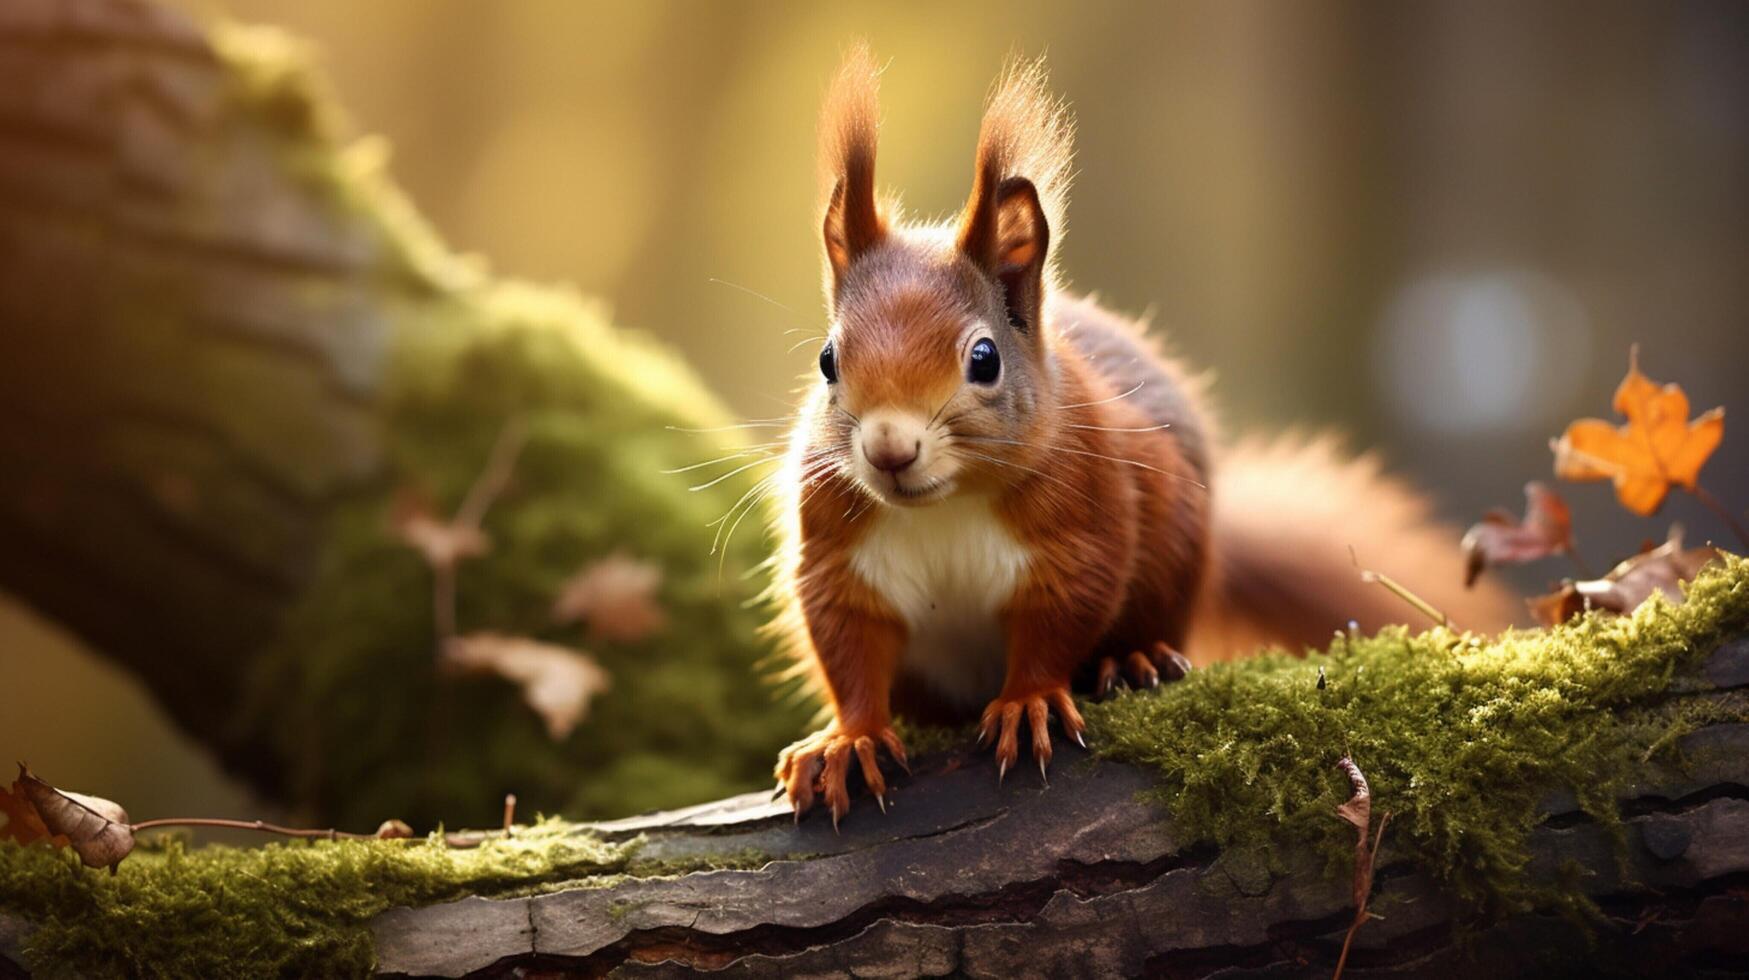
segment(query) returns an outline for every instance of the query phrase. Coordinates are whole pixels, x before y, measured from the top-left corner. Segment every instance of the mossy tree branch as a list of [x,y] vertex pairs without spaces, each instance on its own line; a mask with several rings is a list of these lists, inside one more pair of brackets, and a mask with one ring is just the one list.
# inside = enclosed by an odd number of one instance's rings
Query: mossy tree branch
[[[1088,758],[1059,738],[1060,759],[1048,789],[1021,777],[1001,786],[981,753],[936,754],[895,794],[890,814],[859,807],[836,834],[823,818],[792,827],[788,814],[762,794],[601,827],[610,840],[642,835],[641,857],[655,862],[734,854],[747,867],[511,899],[472,898],[453,904],[388,912],[374,922],[380,971],[391,974],[506,976],[536,966],[561,976],[798,975],[1082,976],[1329,975],[1354,914],[1348,869],[1305,845],[1217,850],[1181,839],[1146,770]],[[1609,964],[1609,972],[1668,975],[1741,961],[1749,952],[1749,901],[1740,887],[1749,875],[1749,723],[1717,723],[1690,732],[1667,761],[1640,766],[1617,801],[1623,823],[1614,827],[1586,815],[1568,792],[1550,786],[1519,874],[1549,887],[1547,904],[1481,919],[1453,897],[1447,882],[1410,858],[1394,822],[1379,854],[1371,907],[1380,917],[1355,934],[1348,976],[1385,972],[1519,976],[1585,971],[1580,963]],[[1694,679],[1676,685],[1666,705],[1749,687],[1749,638],[1724,643]],[[1332,816],[1333,840],[1351,844],[1353,831]]]
[[[896,785],[887,814],[861,802],[836,833],[821,815],[798,824],[764,792],[613,823],[480,834],[480,849],[455,851],[441,841],[333,843],[134,857],[117,878],[83,872],[47,851],[0,853],[18,864],[11,893],[0,878],[0,952],[36,966],[92,969],[116,959],[196,973],[361,972],[416,976],[787,975],[1328,975],[1350,935],[1354,830],[1334,812],[1351,780],[1329,765],[1328,798],[1300,812],[1318,822],[1296,829],[1285,813],[1251,810],[1226,816],[1266,830],[1225,848],[1208,842],[1206,821],[1190,817],[1157,766],[1093,758],[1060,740],[1050,787],[1020,776],[1000,785],[989,759],[969,745],[927,752]],[[1352,935],[1348,975],[1406,974],[1697,973],[1749,956],[1749,667],[1742,561],[1704,587],[1712,614],[1648,610],[1605,631],[1630,636],[1675,618],[1695,639],[1677,675],[1605,712],[1616,724],[1592,735],[1652,737],[1645,749],[1618,743],[1607,773],[1524,780],[1535,804],[1523,815],[1503,796],[1492,826],[1474,826],[1450,854],[1430,845],[1410,798],[1443,791],[1386,778],[1373,788],[1375,807],[1404,806],[1378,847],[1369,907],[1378,917]],[[1252,776],[1267,794],[1286,801],[1292,777],[1271,767]],[[1214,685],[1193,682],[1130,700],[1203,699]],[[1445,792],[1468,798],[1491,792],[1458,769]],[[1522,659],[1495,648],[1509,676],[1534,677]],[[1390,769],[1383,745],[1367,750],[1378,772]],[[1207,757],[1192,764],[1230,775],[1225,762]],[[1386,638],[1374,644],[1424,656]],[[1243,663],[1218,669],[1267,674]],[[1720,637],[1709,624],[1737,623]]]
[[[382,819],[487,823],[507,790],[535,809],[597,815],[702,799],[751,785],[807,719],[801,706],[777,705],[761,670],[747,572],[760,558],[758,520],[719,559],[706,526],[752,485],[754,472],[694,495],[666,470],[723,455],[736,437],[676,431],[721,425],[724,411],[678,359],[566,293],[498,281],[444,250],[384,176],[380,143],[343,141],[338,114],[296,43],[273,31],[199,27],[150,0],[8,0],[0,15],[0,584],[134,673],[176,721],[267,797],[294,805],[300,820],[373,827]],[[584,564],[622,549],[659,566],[669,631],[646,642],[594,645],[589,652],[622,678],[576,735],[554,746],[508,683],[435,677],[430,572],[388,533],[392,494],[414,488],[453,508],[479,471],[501,426],[515,417],[528,437],[507,496],[486,520],[492,553],[460,571],[459,626],[575,642],[547,614],[562,581]]]

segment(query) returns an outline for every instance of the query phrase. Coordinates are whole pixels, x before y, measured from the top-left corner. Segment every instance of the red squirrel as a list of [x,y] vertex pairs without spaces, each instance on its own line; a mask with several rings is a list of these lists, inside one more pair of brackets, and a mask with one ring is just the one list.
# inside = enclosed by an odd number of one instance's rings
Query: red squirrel
[[782,752],[775,773],[798,817],[822,796],[835,822],[848,810],[852,766],[885,809],[880,752],[905,766],[905,748],[891,725],[895,713],[930,721],[980,720],[981,742],[993,741],[1001,775],[1019,758],[1023,729],[1042,776],[1053,752],[1048,719],[1085,745],[1071,685],[1104,694],[1118,677],[1141,686],[1188,668],[1178,649],[1205,663],[1268,645],[1322,644],[1350,620],[1371,628],[1403,618],[1395,597],[1360,582],[1348,548],[1353,544],[1469,628],[1495,628],[1510,618],[1504,594],[1484,588],[1466,593],[1455,533],[1429,521],[1427,504],[1368,460],[1343,460],[1326,441],[1295,440],[1223,451],[1212,430],[1200,380],[1163,355],[1140,324],[1064,290],[1057,267],[1072,154],[1072,126],[1064,105],[1048,94],[1041,63],[1011,66],[992,91],[978,137],[969,201],[953,221],[913,224],[875,192],[877,70],[866,46],[854,47],[833,83],[820,120],[825,288],[831,326],[788,444],[776,591],[786,607],[776,626],[819,680],[832,721]]

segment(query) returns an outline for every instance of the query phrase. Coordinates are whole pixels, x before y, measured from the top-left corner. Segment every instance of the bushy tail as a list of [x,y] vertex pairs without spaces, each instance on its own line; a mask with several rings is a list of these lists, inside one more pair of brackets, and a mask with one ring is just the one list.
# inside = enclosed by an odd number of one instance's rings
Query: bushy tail
[[1367,632],[1392,623],[1431,624],[1420,613],[1378,584],[1363,582],[1349,548],[1363,566],[1392,577],[1445,613],[1458,628],[1491,632],[1510,624],[1518,608],[1509,593],[1485,580],[1466,590],[1458,530],[1433,520],[1428,500],[1400,481],[1385,475],[1374,457],[1347,458],[1330,438],[1287,437],[1271,443],[1244,443],[1217,461],[1213,478],[1212,564],[1187,652],[1199,662],[1234,658],[1273,644],[1295,651],[1327,645],[1333,633],[1353,619]]

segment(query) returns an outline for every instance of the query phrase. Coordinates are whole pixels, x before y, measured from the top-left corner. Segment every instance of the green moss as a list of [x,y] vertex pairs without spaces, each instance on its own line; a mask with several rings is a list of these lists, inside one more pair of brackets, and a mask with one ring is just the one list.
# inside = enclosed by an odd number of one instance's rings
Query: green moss
[[336,137],[343,125],[330,90],[319,74],[312,70],[313,55],[307,43],[276,28],[228,23],[217,24],[209,33],[209,40],[228,73],[227,95],[234,105],[243,108],[272,129],[301,138],[310,136],[323,141]]
[[70,852],[0,843],[0,907],[28,917],[38,927],[25,944],[30,968],[39,976],[228,977],[362,976],[370,973],[375,960],[368,920],[390,907],[438,902],[469,894],[498,895],[551,882],[587,882],[625,870],[636,846],[611,845],[561,822],[551,821],[473,849],[452,849],[437,841],[287,842],[255,848],[207,847],[190,851],[176,838],[134,851],[115,875],[81,868]]
[[572,823],[547,819],[508,838],[492,838],[469,850],[446,846],[439,835],[420,841],[292,841],[251,848],[213,846],[189,850],[178,834],[150,838],[121,864],[118,875],[84,869],[70,852],[0,842],[0,909],[26,917],[36,927],[24,949],[30,968],[41,976],[232,977],[367,975],[375,963],[369,920],[390,907],[433,904],[469,895],[504,898],[582,887],[609,887],[625,880],[764,866],[771,856],[751,850],[657,860],[640,855],[642,839],[613,845]]
[[[692,493],[687,476],[662,472],[722,456],[745,444],[740,433],[676,431],[722,427],[729,414],[675,354],[647,336],[613,326],[605,310],[567,291],[489,279],[481,263],[453,257],[386,177],[381,142],[338,146],[344,124],[299,45],[270,30],[220,27],[213,37],[231,78],[230,104],[323,219],[379,256],[371,300],[390,325],[381,396],[370,403],[387,449],[372,478],[332,504],[317,577],[259,663],[252,694],[234,713],[236,737],[284,762],[283,796],[312,819],[365,828],[393,815],[418,826],[491,823],[504,793],[515,792],[527,807],[579,816],[608,816],[693,802],[767,784],[775,752],[806,726],[810,706],[778,697],[769,682],[749,575],[766,554],[757,513],[722,553],[713,555],[710,523],[726,513],[765,471],[757,470]],[[443,677],[436,670],[430,571],[388,531],[391,500],[404,487],[422,491],[447,512],[478,474],[501,427],[515,418],[528,434],[511,487],[486,518],[493,551],[460,569],[458,628],[516,633],[587,648],[612,674],[613,686],[572,736],[555,745],[512,685],[496,679]],[[659,598],[670,627],[644,642],[591,645],[577,628],[554,625],[548,611],[563,582],[588,563],[622,550],[663,569]]]
[[[805,725],[806,707],[779,700],[765,675],[749,576],[764,550],[759,533],[745,528],[726,554],[712,555],[710,523],[730,508],[747,483],[731,479],[713,492],[689,493],[684,479],[662,472],[723,454],[722,439],[672,431],[722,419],[722,413],[687,371],[652,343],[614,328],[570,298],[522,286],[492,286],[453,295],[445,307],[425,310],[401,331],[385,424],[391,449],[390,479],[336,508],[324,568],[264,667],[258,696],[245,715],[293,763],[295,797],[342,821],[367,826],[391,814],[416,822],[484,822],[507,790],[537,807],[576,815],[610,815],[692,802],[765,784],[776,750]],[[452,509],[475,478],[503,424],[515,417],[528,433],[511,490],[486,517],[492,552],[461,567],[459,578],[459,628],[519,632],[559,642],[582,643],[576,628],[554,626],[548,609],[566,579],[586,564],[621,549],[661,566],[660,600],[671,625],[644,641],[590,647],[615,680],[575,734],[555,745],[512,687],[494,679],[443,678],[434,669],[429,570],[386,531],[395,487],[416,486]]]
[[[1749,560],[1728,556],[1724,566],[1702,575],[1680,606],[1656,598],[1625,618],[1588,615],[1557,629],[1511,632],[1492,642],[1439,629],[1417,634],[1393,628],[1373,637],[1337,641],[1328,651],[1301,658],[1277,652],[1196,672],[1180,684],[1087,707],[1090,740],[1097,754],[1152,766],[1162,776],[1161,794],[1184,838],[1226,847],[1259,846],[1284,840],[1317,844],[1344,868],[1353,847],[1353,831],[1332,814],[1350,790],[1335,761],[1350,753],[1370,779],[1376,813],[1391,812],[1390,837],[1474,908],[1501,910],[1548,898],[1545,889],[1522,878],[1527,835],[1539,821],[1539,803],[1552,788],[1570,788],[1590,815],[1616,823],[1615,793],[1648,755],[1698,725],[1731,715],[1728,699],[1702,707],[1652,708],[1674,672],[1710,651],[1721,633],[1749,626]],[[1321,691],[1316,683],[1320,667],[1328,680]]]
[[955,726],[923,724],[901,717],[894,720],[895,731],[900,737],[909,755],[919,756],[963,747],[975,740],[978,730],[976,722]]
[[[697,872],[728,870],[751,870],[763,867],[775,860],[770,853],[751,848],[744,848],[715,854],[700,854],[685,857],[654,859],[636,855],[627,863],[626,876],[640,878],[675,877]],[[807,855],[788,853],[783,855],[785,860],[805,860]]]

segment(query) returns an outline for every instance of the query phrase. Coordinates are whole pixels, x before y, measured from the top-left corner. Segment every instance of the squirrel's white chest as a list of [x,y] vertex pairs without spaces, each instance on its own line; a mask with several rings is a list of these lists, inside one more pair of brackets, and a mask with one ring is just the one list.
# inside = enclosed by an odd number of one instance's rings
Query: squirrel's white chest
[[908,626],[908,642],[900,668],[949,701],[976,708],[999,692],[1005,672],[1005,650],[999,615],[1025,578],[1031,555],[998,518],[988,497],[954,497],[923,508],[885,508],[853,552],[852,565],[863,580],[886,600]]

